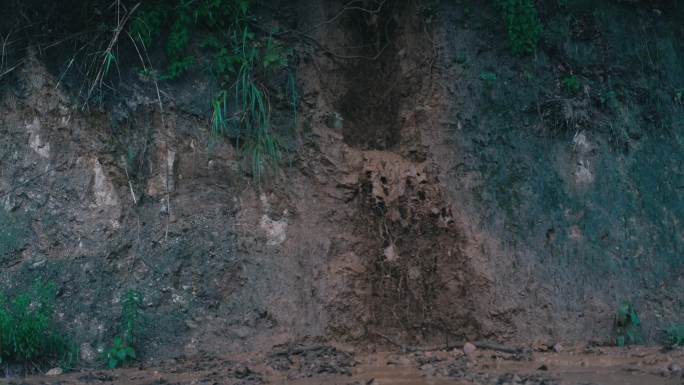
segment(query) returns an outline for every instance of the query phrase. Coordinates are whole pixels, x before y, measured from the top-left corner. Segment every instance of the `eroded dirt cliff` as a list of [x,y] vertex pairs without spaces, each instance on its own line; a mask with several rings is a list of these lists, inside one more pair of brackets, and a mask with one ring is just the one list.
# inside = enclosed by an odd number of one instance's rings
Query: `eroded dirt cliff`
[[[579,11],[572,20],[550,5],[541,9],[552,30],[533,59],[511,56],[501,38],[493,8],[462,2],[438,4],[409,1],[368,2],[362,10],[333,1],[281,2],[269,19],[307,33],[289,40],[301,56],[297,68],[300,111],[292,155],[279,174],[258,184],[243,172],[230,140],[210,146],[205,100],[211,84],[201,76],[161,85],[161,93],[145,78],[125,75],[119,93],[105,109],[83,109],[68,82],[61,82],[58,60],[33,48],[5,81],[2,95],[0,189],[3,207],[2,284],[14,291],[38,278],[58,283],[59,317],[79,342],[84,359],[91,361],[112,336],[122,291],[132,287],[144,292],[148,326],[144,354],[148,358],[254,351],[295,340],[325,339],[338,341],[417,344],[483,338],[513,341],[609,342],[612,338],[613,311],[622,299],[631,299],[639,309],[648,339],[654,342],[658,329],[682,315],[684,110],[675,90],[684,86],[682,25],[676,22],[682,9],[608,3],[595,14]],[[569,95],[558,82],[567,73],[578,74],[584,86]],[[638,20],[647,35],[630,28]]]

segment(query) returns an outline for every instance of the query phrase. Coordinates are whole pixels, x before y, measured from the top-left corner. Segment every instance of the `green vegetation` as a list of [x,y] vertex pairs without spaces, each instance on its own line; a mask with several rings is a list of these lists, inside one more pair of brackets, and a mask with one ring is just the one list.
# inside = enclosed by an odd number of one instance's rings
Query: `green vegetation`
[[0,293],[0,361],[19,363],[35,367],[58,366],[69,369],[76,361],[78,356],[76,348],[70,343],[68,339],[57,331],[57,326],[53,318],[53,304],[56,293],[55,285],[50,283],[46,284],[36,283],[29,292],[19,294],[10,300],[2,293]]
[[[165,2],[159,1],[146,3],[129,25],[129,32],[141,46],[147,48],[164,41],[167,64],[165,70],[157,77],[161,80],[177,79],[190,69],[204,66],[213,74],[219,86],[212,103],[212,113],[210,150],[217,139],[226,138],[233,140],[242,157],[249,165],[248,170],[257,181],[269,171],[275,170],[282,158],[283,147],[271,124],[271,101],[268,90],[275,88],[277,94],[287,95],[296,122],[297,96],[294,78],[289,70],[288,59],[293,53],[274,38],[272,33],[257,33],[264,28],[257,24],[249,0],[204,0],[191,2],[178,0]],[[197,43],[202,49],[209,51],[210,63],[197,63],[189,50],[193,43]],[[269,79],[287,78],[278,85],[268,84]],[[191,41],[192,31],[199,31],[200,41]],[[171,25],[170,31],[162,37],[162,25]]]
[[504,22],[507,32],[509,45],[514,54],[526,54],[533,53],[536,49],[539,40],[543,31],[542,25],[539,19],[537,9],[533,0],[494,0],[495,5],[499,11]]
[[125,292],[121,298],[122,308],[121,318],[122,328],[124,335],[124,339],[131,344],[136,344],[140,339],[144,326],[144,321],[142,312],[144,296],[139,291],[131,289]]
[[564,90],[571,94],[577,94],[581,89],[582,85],[580,81],[574,74],[569,74],[571,75],[566,76],[561,79],[561,85]]
[[[259,180],[268,166],[275,168],[281,159],[281,146],[276,136],[272,134],[270,124],[270,102],[265,86],[258,81],[257,72],[276,68],[283,68],[287,66],[287,59],[283,52],[283,48],[273,42],[270,36],[261,50],[247,23],[242,21],[239,27],[241,32],[233,34],[232,49],[223,47],[217,42],[211,42],[218,51],[215,56],[215,71],[221,85],[221,90],[213,101],[213,111],[211,131],[214,137],[225,136],[234,138],[244,157],[250,161],[252,175]],[[231,101],[235,106],[231,117]]]
[[154,39],[156,39],[161,30],[163,20],[165,16],[162,9],[158,7],[146,5],[136,13],[135,17],[131,21],[128,32],[144,46],[148,47],[152,45]]
[[459,52],[454,56],[453,61],[458,64],[465,64],[467,61],[467,57],[465,53],[463,52]]
[[128,344],[120,337],[116,336],[113,341],[112,346],[106,351],[105,355],[106,363],[108,368],[113,369],[128,364],[128,363],[137,359],[136,353],[133,347]]
[[675,89],[674,94],[674,100],[675,104],[682,105],[684,106],[684,89]]
[[487,71],[482,71],[479,76],[482,81],[486,83],[484,84],[490,85],[497,81],[497,77],[496,73],[491,72]]
[[684,346],[684,323],[679,324],[675,324],[668,327],[664,330],[665,334],[663,341],[664,346],[669,349],[680,346]]
[[641,333],[641,324],[638,315],[631,302],[625,300],[621,303],[616,311],[614,323],[616,336],[616,346],[622,346],[642,343],[643,339]]
[[115,337],[109,349],[105,352],[104,357],[107,367],[112,369],[118,367],[126,365],[137,359],[141,341],[141,337],[144,327],[144,320],[142,312],[143,302],[143,295],[139,292],[135,290],[128,290],[122,295],[121,300],[122,307],[121,314],[121,335]]

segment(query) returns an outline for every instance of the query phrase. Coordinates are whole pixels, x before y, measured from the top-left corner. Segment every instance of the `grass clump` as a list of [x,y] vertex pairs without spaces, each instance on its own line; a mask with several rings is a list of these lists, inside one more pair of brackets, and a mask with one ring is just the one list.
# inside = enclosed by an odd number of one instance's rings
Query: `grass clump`
[[533,0],[494,0],[494,4],[500,13],[506,28],[508,37],[508,42],[513,53],[522,55],[532,53],[536,50],[537,45],[543,31],[543,27],[539,19],[537,8]]
[[78,356],[77,350],[66,337],[57,331],[58,329],[53,317],[54,311],[54,300],[56,296],[56,289],[53,283],[36,283],[30,291],[16,295],[13,299],[9,299],[4,293],[0,293],[0,361],[23,364],[27,367],[37,368],[41,369],[48,366],[60,366],[65,369],[69,368],[75,363]]
[[[269,171],[276,169],[281,160],[284,147],[275,133],[271,124],[271,98],[269,92],[286,95],[296,120],[296,89],[293,76],[289,70],[288,58],[292,55],[292,51],[273,38],[273,34],[260,32],[265,30],[264,26],[259,26],[253,13],[251,1],[245,0],[205,0],[191,1],[178,0],[163,2],[159,1],[147,3],[129,27],[129,33],[134,36],[141,45],[147,47],[160,42],[164,44],[168,63],[159,79],[176,79],[192,68],[205,65],[220,86],[212,101],[211,138],[210,149],[219,138],[228,138],[234,142],[241,156],[249,165],[248,170],[258,181]],[[197,63],[188,51],[192,43],[196,43],[212,57],[211,63]],[[190,41],[191,31],[199,31],[200,41]],[[271,79],[285,79],[285,72],[287,80],[277,85],[266,83]],[[161,25],[170,25],[170,31],[163,35]]]
[[275,133],[271,124],[271,101],[265,79],[276,78],[284,71],[288,74],[287,81],[275,88],[288,96],[296,120],[296,90],[291,72],[288,69],[288,57],[292,55],[292,50],[283,46],[270,35],[260,37],[252,27],[253,19],[248,2],[238,1],[239,6],[235,7],[233,22],[227,27],[228,33],[217,39],[216,36],[206,41],[205,45],[214,49],[213,71],[221,89],[213,100],[211,130],[213,138],[227,137],[233,140],[242,157],[249,165],[248,170],[256,180],[260,180],[265,174],[276,169],[282,158],[283,146]]
[[616,345],[621,347],[628,345],[639,344],[643,342],[643,339],[641,333],[641,323],[636,311],[631,302],[624,300],[618,307],[615,314],[614,324],[616,336]]
[[122,306],[120,322],[121,322],[121,334],[114,337],[112,344],[105,352],[104,359],[107,367],[112,369],[126,365],[138,359],[138,352],[140,348],[142,333],[144,328],[143,305],[143,295],[139,291],[130,289],[121,296],[121,302]]
[[[273,133],[270,121],[271,107],[269,95],[266,88],[259,80],[271,72],[287,67],[287,56],[284,48],[277,45],[270,36],[262,48],[255,35],[244,20],[238,20],[237,27],[229,46],[221,46],[215,58],[216,75],[221,83],[222,89],[214,99],[211,131],[215,138],[223,136],[234,139],[237,147],[250,166],[249,170],[255,179],[259,180],[268,171],[276,168],[282,157],[282,145]],[[241,16],[247,18],[246,13]]]

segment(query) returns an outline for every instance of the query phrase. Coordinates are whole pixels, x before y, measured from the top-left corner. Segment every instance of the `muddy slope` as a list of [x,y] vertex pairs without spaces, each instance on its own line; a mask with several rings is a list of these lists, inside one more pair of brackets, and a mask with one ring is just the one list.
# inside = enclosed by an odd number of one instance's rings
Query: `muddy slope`
[[[53,280],[60,286],[60,317],[87,351],[104,346],[116,331],[119,294],[133,287],[143,291],[150,322],[145,353],[149,358],[260,349],[290,340],[314,337],[348,340],[436,340],[485,337],[520,340],[541,339],[578,341],[611,339],[612,311],[621,299],[631,299],[642,315],[648,339],[654,340],[658,328],[682,315],[684,109],[675,92],[684,85],[681,11],[605,2],[597,12],[541,8],[548,31],[535,57],[510,57],[493,8],[450,2],[424,4],[412,1],[368,2],[367,8],[343,10],[342,1],[302,1],[282,3],[278,23],[302,30],[315,26],[305,39],[291,41],[302,54],[297,73],[301,108],[297,138],[299,150],[280,176],[258,187],[240,173],[234,150],[228,141],[208,152],[207,119],[196,99],[204,100],[211,86],[199,80],[160,85],[165,96],[161,111],[149,84],[140,79],[124,84],[122,102],[100,112],[81,111],[72,90],[59,82],[58,72],[35,51],[13,77],[2,94],[0,188],[3,203],[2,282],[12,290],[28,286],[36,277]],[[558,80],[571,73],[579,77],[583,89],[568,95]],[[632,29],[637,20],[648,34]]]

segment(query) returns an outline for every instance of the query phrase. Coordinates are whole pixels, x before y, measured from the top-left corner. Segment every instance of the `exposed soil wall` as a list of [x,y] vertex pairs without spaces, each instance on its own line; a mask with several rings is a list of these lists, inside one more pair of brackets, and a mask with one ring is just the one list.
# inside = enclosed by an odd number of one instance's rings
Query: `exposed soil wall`
[[[342,1],[280,3],[278,23],[308,32],[292,41],[302,58],[297,67],[300,115],[296,136],[299,149],[280,175],[258,186],[241,172],[233,146],[227,141],[208,151],[208,119],[199,100],[206,101],[212,85],[200,76],[162,85],[162,110],[152,85],[139,78],[128,77],[112,107],[98,112],[80,110],[73,88],[59,81],[59,71],[36,51],[6,81],[1,103],[0,186],[4,237],[0,249],[3,285],[11,291],[28,286],[36,277],[58,283],[60,317],[77,338],[85,355],[107,343],[115,332],[120,292],[136,287],[146,295],[145,310],[151,320],[144,354],[149,358],[262,349],[294,339],[314,338],[383,342],[385,337],[411,342],[484,337],[503,340],[610,341],[614,309],[621,299],[632,299],[643,319],[648,340],[654,341],[658,328],[682,315],[684,228],[684,107],[675,90],[684,86],[684,38],[677,7],[669,15],[646,6],[606,3],[595,13],[541,8],[549,32],[535,57],[513,57],[507,50],[495,11],[486,5],[402,1],[372,2],[345,11]],[[566,94],[558,80],[571,72],[581,78],[582,90]],[[496,74],[493,82],[482,77],[483,71]],[[638,20],[647,34],[631,29]]]

